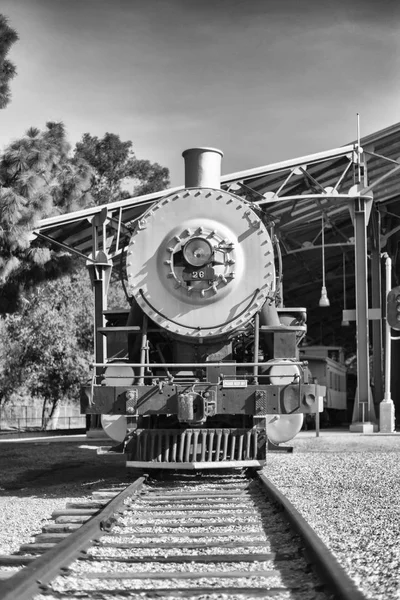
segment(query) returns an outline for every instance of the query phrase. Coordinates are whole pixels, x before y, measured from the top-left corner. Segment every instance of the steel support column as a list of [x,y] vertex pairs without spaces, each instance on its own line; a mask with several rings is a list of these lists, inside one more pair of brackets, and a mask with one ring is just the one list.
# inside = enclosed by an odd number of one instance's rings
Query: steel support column
[[[93,288],[95,309],[94,316],[94,350],[95,362],[105,363],[107,356],[106,337],[99,332],[99,328],[104,327],[105,323],[104,311],[107,309],[107,296],[112,267],[112,262],[108,257],[106,245],[106,227],[108,220],[107,211],[103,211],[94,217],[92,223],[92,255],[87,264]],[[96,376],[101,375],[102,369],[96,368]],[[102,249],[99,249],[100,245]]]
[[[95,362],[99,361],[106,362],[107,356],[107,342],[106,337],[99,332],[99,327],[104,327],[105,323],[104,311],[107,309],[107,296],[112,267],[112,262],[107,253],[106,240],[106,227],[108,219],[107,210],[102,210],[100,214],[95,215],[92,221],[92,252],[86,264],[90,277],[94,294],[94,352]],[[90,415],[88,429],[96,429],[101,428],[101,421],[99,415]],[[95,367],[95,376],[99,384],[100,380],[103,371],[102,367]],[[98,249],[101,245],[102,250]]]
[[353,205],[350,210],[353,218],[355,237],[355,267],[356,289],[356,314],[357,340],[357,391],[354,406],[352,424],[349,430],[362,432],[373,431],[375,420],[375,414],[370,391],[369,346],[368,298],[367,261],[367,226],[372,200],[358,195],[352,200]]
[[[372,233],[371,238],[372,242],[371,255],[371,308],[382,310],[381,266],[380,222],[380,212],[373,207],[371,217]],[[383,386],[382,347],[382,320],[374,319],[372,322],[372,344],[373,360],[372,371],[375,412],[377,415],[377,407],[381,401],[384,395]]]
[[[106,362],[106,337],[103,335],[98,333],[99,328],[104,327],[105,323],[104,312],[107,308],[107,297],[105,291],[105,273],[102,265],[96,266],[88,265],[88,268],[94,271],[92,279],[93,284],[95,312],[94,317],[94,341],[95,339],[94,349],[95,361]],[[101,373],[97,373],[98,376]]]

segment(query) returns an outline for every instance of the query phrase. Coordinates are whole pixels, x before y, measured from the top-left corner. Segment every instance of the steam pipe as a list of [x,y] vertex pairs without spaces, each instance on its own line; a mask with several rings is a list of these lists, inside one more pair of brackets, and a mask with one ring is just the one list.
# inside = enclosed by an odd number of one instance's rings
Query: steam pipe
[[254,344],[253,357],[254,363],[253,369],[254,383],[258,385],[258,375],[259,369],[257,365],[259,361],[259,336],[260,318],[260,314],[261,313],[257,312],[254,318]]
[[140,362],[141,362],[139,378],[138,385],[144,385],[144,377],[145,367],[144,365],[146,357],[147,343],[148,318],[146,314],[143,314],[143,321],[142,338],[140,358]]

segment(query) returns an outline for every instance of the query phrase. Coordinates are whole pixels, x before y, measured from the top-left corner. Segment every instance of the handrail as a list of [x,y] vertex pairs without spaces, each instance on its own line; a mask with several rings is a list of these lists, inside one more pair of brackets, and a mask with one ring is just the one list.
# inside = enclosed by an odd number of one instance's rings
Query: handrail
[[283,366],[294,365],[302,367],[307,366],[307,361],[302,361],[286,359],[282,359],[281,361],[277,360],[264,362],[244,362],[240,363],[236,362],[215,362],[193,363],[140,363],[120,362],[122,363],[114,362],[105,363],[95,362],[91,363],[90,367],[107,367],[112,366],[125,367],[129,366],[129,367],[168,368],[196,368],[219,367],[221,368],[229,366],[240,367],[251,367],[258,366],[265,367],[281,365]]

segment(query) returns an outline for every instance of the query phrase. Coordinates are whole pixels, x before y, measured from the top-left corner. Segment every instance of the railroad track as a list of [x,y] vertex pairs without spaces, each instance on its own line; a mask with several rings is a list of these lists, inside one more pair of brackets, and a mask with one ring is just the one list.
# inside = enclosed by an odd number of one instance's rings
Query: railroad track
[[273,597],[279,600],[364,600],[363,596],[319,539],[291,505],[261,473],[250,476],[246,471],[220,474],[176,475],[164,474],[157,478],[142,476],[124,490],[105,490],[97,492],[93,503],[71,507],[56,515],[56,522],[39,535],[34,543],[21,547],[24,555],[9,557],[9,564],[23,564],[27,565],[15,574],[0,582],[0,599],[5,600],[23,600],[59,598],[173,598],[220,599]]

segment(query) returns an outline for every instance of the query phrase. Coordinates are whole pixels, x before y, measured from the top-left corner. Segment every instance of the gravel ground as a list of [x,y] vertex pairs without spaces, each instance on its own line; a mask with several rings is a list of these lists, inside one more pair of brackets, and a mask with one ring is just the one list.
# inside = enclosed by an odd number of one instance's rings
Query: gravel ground
[[320,438],[315,438],[315,433],[304,432],[293,441],[294,454],[270,454],[265,471],[271,480],[289,499],[315,530],[367,597],[373,600],[392,600],[400,598],[400,433],[395,436],[348,434],[335,434],[323,431]]
[[[370,600],[400,600],[400,436],[366,435],[330,432],[323,430],[317,439],[314,432],[302,432],[293,442],[294,454],[269,454],[265,472],[280,490],[284,492],[313,527]],[[8,554],[19,549],[20,544],[32,541],[31,534],[40,532],[42,525],[49,521],[53,510],[63,508],[66,502],[89,499],[92,491],[113,483],[129,482],[133,476],[127,475],[122,461],[119,457],[96,456],[95,448],[103,443],[83,439],[61,443],[44,440],[32,441],[0,442],[0,554]]]
[[21,544],[33,541],[32,534],[40,533],[43,525],[51,520],[53,510],[65,508],[66,502],[84,501],[90,499],[92,491],[113,483],[119,483],[132,480],[132,476],[127,476],[122,459],[118,457],[96,456],[96,448],[104,442],[88,442],[84,435],[79,441],[59,442],[43,440],[10,442],[0,441],[0,555],[9,554],[18,550]]

